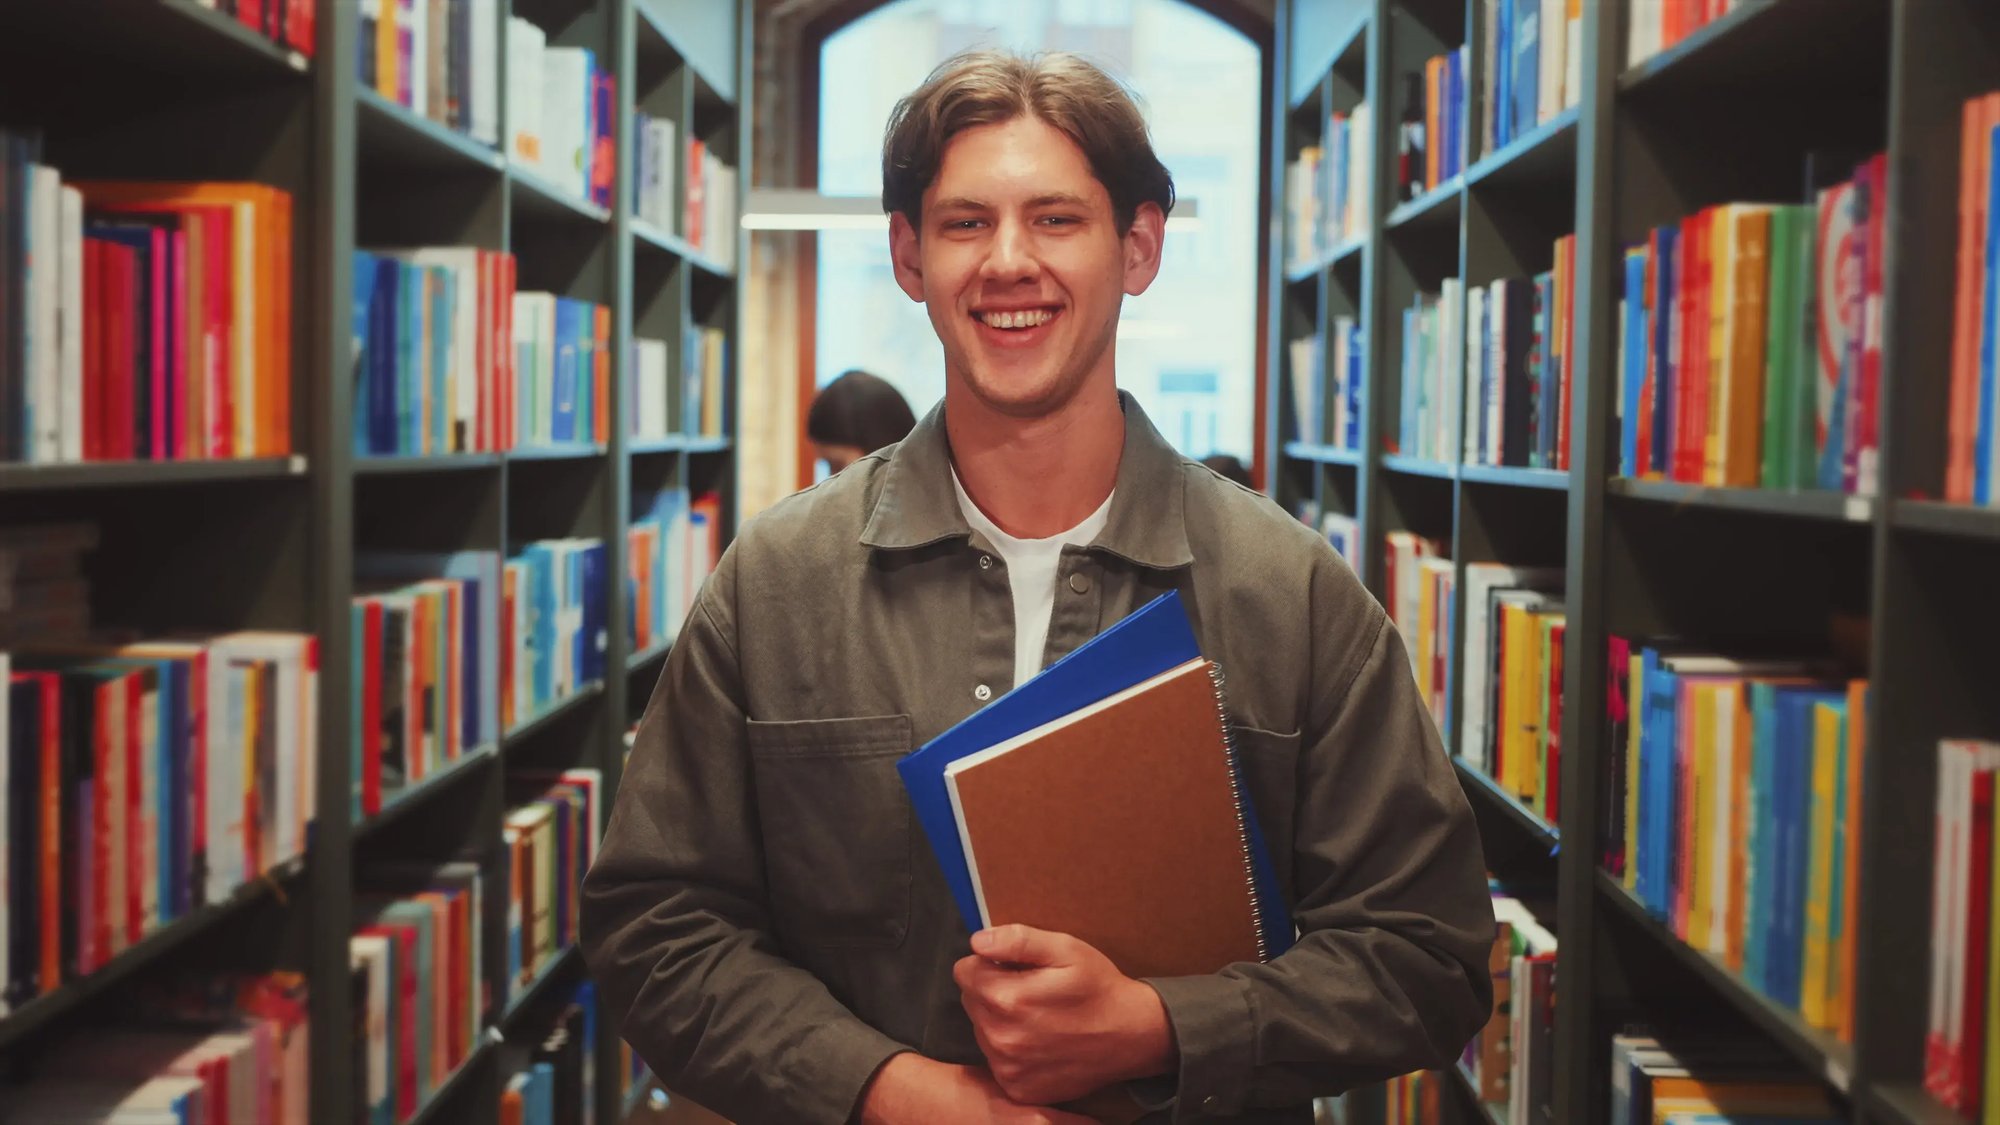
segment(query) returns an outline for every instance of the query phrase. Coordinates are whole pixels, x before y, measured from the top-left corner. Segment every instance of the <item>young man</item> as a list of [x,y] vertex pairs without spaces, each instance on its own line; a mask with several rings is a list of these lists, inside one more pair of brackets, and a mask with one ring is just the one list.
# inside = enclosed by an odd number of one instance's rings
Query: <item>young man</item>
[[[1312,1097],[1451,1060],[1490,1014],[1491,911],[1475,827],[1392,626],[1330,548],[1263,498],[1174,453],[1115,383],[1115,332],[1122,297],[1143,293],[1158,272],[1172,186],[1130,98],[1103,74],[1076,59],[979,53],[950,60],[897,108],[884,142],[884,199],[898,284],[927,308],[947,358],[947,396],[906,439],[749,521],[696,602],[652,697],[584,897],[584,947],[622,1033],[671,1088],[740,1123],[1084,1121],[1055,1107],[1108,1087],[1164,1121],[1308,1122]],[[967,936],[897,778],[896,760],[1169,588],[1181,591],[1204,654],[1226,669],[1234,743],[1302,935],[1281,957],[1206,976],[1132,981],[1077,939],[1013,927]]]

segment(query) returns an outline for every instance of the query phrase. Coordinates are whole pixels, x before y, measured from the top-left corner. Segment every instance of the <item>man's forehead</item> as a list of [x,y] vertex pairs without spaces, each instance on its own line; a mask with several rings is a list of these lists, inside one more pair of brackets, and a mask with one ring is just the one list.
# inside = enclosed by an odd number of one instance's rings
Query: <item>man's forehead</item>
[[954,135],[946,144],[936,176],[927,191],[927,207],[985,209],[1003,205],[1048,205],[1108,203],[1108,192],[1095,175],[1084,152],[1067,134],[1037,119],[1019,116],[1006,122],[970,127]]

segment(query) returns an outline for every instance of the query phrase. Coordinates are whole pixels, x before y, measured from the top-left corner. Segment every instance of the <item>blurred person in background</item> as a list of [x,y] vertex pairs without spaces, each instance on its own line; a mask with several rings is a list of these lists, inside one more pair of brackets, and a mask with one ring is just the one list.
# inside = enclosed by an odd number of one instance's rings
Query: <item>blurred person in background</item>
[[827,463],[829,475],[838,473],[860,458],[878,449],[900,442],[915,425],[915,416],[905,399],[890,383],[866,371],[855,369],[844,373],[819,390],[808,412],[807,432],[817,458]]

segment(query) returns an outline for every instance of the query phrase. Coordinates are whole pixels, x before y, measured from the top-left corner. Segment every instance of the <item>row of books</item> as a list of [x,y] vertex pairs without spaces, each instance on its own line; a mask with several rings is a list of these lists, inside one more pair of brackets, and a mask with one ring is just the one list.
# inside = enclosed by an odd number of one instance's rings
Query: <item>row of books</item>
[[1718,1125],[1747,1122],[1776,1125],[1836,1125],[1847,1119],[1815,1079],[1801,1074],[1792,1061],[1766,1040],[1692,1030],[1672,1034],[1636,1027],[1613,1037],[1611,1045],[1611,1120],[1616,1125]]
[[1574,378],[1575,238],[1569,234],[1555,241],[1552,267],[1529,278],[1510,278],[1471,288],[1466,292],[1464,377],[1463,458],[1464,463],[1568,471],[1570,459],[1570,423]]
[[706,141],[692,137],[687,141],[685,198],[683,209],[683,236],[691,245],[707,254],[726,268],[734,266],[738,192],[737,173]]
[[185,976],[128,990],[120,1001],[123,1016],[113,1025],[75,1034],[40,1051],[28,1072],[11,1076],[14,1084],[0,1088],[0,1116],[11,1122],[90,1122],[99,1125],[206,1125],[211,1122],[251,1125],[281,1125],[309,1120],[308,989],[302,973],[277,972],[258,976]]
[[1754,990],[1799,1013],[1807,1024],[1852,1041],[1863,734],[1869,702],[1868,681],[1843,677],[1829,661],[1723,655],[1693,644],[1612,637],[1607,695],[1612,725],[1607,798],[1607,866],[1639,902],[1687,944],[1715,956]]
[[353,692],[350,755],[353,772],[352,814],[356,819],[375,814],[406,791],[467,754],[496,743],[495,700],[499,694],[500,657],[496,650],[504,634],[497,616],[503,584],[499,557],[493,552],[466,551],[445,555],[364,551],[355,563],[357,592],[351,603],[355,688]]
[[510,807],[503,820],[503,849],[508,861],[504,999],[510,1003],[524,996],[549,964],[579,941],[580,883],[594,858],[601,829],[602,780],[600,770],[579,767],[556,774],[514,774],[508,778]]
[[558,1010],[545,1035],[522,1046],[506,1048],[502,1072],[506,1074],[499,1103],[498,1125],[596,1125],[596,1082],[597,1004],[594,984],[587,980],[576,984]]
[[407,0],[359,0],[357,52],[358,77],[362,86],[425,118],[497,148],[500,136],[499,71],[500,0],[431,0],[413,5]]
[[1360,393],[1365,380],[1362,331],[1355,317],[1344,315],[1334,317],[1328,337],[1333,353],[1323,361],[1323,341],[1320,335],[1303,336],[1288,342],[1292,391],[1297,440],[1313,444],[1325,444],[1346,449],[1360,449],[1361,439]]
[[507,107],[510,157],[538,173],[559,189],[603,208],[612,206],[615,175],[616,147],[613,135],[618,94],[616,77],[589,48],[551,45],[544,29],[519,16],[510,16],[507,25]]
[[1553,904],[1520,899],[1496,887],[1491,892],[1497,931],[1488,962],[1494,997],[1493,1014],[1486,1026],[1465,1046],[1458,1062],[1481,1104],[1509,1107],[1509,1121],[1543,1121],[1552,1119],[1555,1053],[1554,1014],[1558,944],[1556,936],[1539,921]]
[[2000,425],[2000,295],[2000,186],[1993,173],[2000,150],[2000,90],[1966,101],[1962,113],[1956,295],[1951,367],[1945,499],[1959,503],[2000,504],[2000,441],[1995,438]]
[[2000,780],[2000,742],[1953,739],[1939,743],[1936,785],[1929,995],[1924,1074],[1924,1086],[1939,1102],[1963,1115],[1984,1120],[2000,1110],[2000,952],[1994,948],[1992,912],[2000,897],[1994,893],[1996,839],[1994,828],[1996,785]]
[[1481,153],[1490,155],[1580,103],[1582,88],[1582,14],[1584,0],[1481,0],[1484,16],[1480,47],[1483,70],[1481,84]]
[[1800,204],[1734,203],[1716,205],[1654,230],[1645,242],[1625,251],[1619,334],[1621,465],[1624,474],[1716,486],[1823,489],[1872,496],[1878,488],[1882,284],[1886,231],[1886,161],[1879,153],[1853,169],[1852,178],[1815,191],[1812,202]]
[[684,404],[683,427],[688,433],[706,437],[720,437],[725,435],[724,388],[733,346],[726,331],[719,327],[700,325],[684,336],[687,348],[683,387]]
[[475,862],[452,862],[431,866],[404,864],[368,871],[356,907],[362,922],[350,939],[350,962],[358,1038],[355,1098],[373,1124],[400,1125],[411,1120],[469,1057],[478,1044],[491,999],[482,964],[484,874]]
[[520,428],[515,402],[534,402],[538,395],[519,395],[515,377],[515,259],[512,254],[469,247],[428,247],[403,250],[356,251],[353,272],[353,335],[355,354],[354,452],[358,456],[412,456],[511,449]]
[[0,460],[41,463],[145,459],[166,460],[277,456],[290,453],[292,199],[288,193],[256,183],[63,181],[58,170],[41,162],[37,137],[0,131]]
[[1446,1125],[1445,1107],[1452,1104],[1451,1095],[1445,1091],[1450,1080],[1446,1074],[1436,1071],[1419,1071],[1390,1078],[1384,1088],[1384,1104],[1381,1125]]
[[304,854],[315,805],[317,642],[307,633],[242,632],[129,641],[50,637],[0,654],[0,672],[9,686],[0,703],[8,745],[0,758],[0,877],[0,1013],[87,975],[159,929]]
[[603,540],[592,538],[569,538],[532,542],[504,565],[501,609],[500,696],[502,729],[516,728],[586,687],[604,681],[608,639],[606,628],[610,575]]
[[1635,66],[1663,50],[1673,46],[1697,30],[1743,4],[1745,0],[1628,0],[1629,8],[1627,31],[1627,67]]
[[244,26],[279,45],[309,58],[315,54],[318,12],[318,0],[194,0],[201,6],[233,16]]
[[542,292],[522,292],[515,294],[513,316],[516,445],[532,447],[606,443],[609,439],[612,371],[611,316],[608,306]]
[[1447,645],[1448,614],[1439,612],[1449,599],[1453,572],[1448,545],[1405,529],[1385,534],[1383,562],[1383,605],[1403,639],[1419,691],[1439,730],[1446,729],[1444,700],[1449,697]]
[[1365,235],[1368,228],[1369,178],[1372,168],[1373,122],[1369,104],[1363,100],[1348,111],[1331,113],[1323,124],[1320,143],[1303,146],[1287,167],[1286,198],[1289,259],[1294,265],[1312,260],[1351,240]]
[[1425,61],[1423,72],[1405,75],[1404,116],[1398,135],[1397,200],[1408,202],[1463,173],[1466,156],[1466,49],[1462,46]]
[[1444,278],[1438,293],[1418,293],[1410,307],[1403,310],[1398,439],[1394,453],[1436,461],[1449,461],[1456,450],[1463,373],[1465,305],[1463,284],[1456,278]]
[[[1459,755],[1549,824],[1559,821],[1566,621],[1563,571],[1555,568],[1523,568],[1494,563],[1470,563],[1465,567],[1465,635],[1460,725],[1455,739]],[[1451,606],[1443,613],[1446,630],[1451,627]]]
[[721,546],[720,497],[713,492],[691,499],[685,487],[658,492],[647,511],[636,517],[628,529],[626,584],[628,604],[628,641],[633,652],[643,652],[674,639],[705,579],[719,562]]
[[674,232],[682,218],[675,165],[681,155],[676,124],[673,118],[654,116],[638,108],[633,115],[633,171],[632,176],[633,210],[638,219],[666,232]]

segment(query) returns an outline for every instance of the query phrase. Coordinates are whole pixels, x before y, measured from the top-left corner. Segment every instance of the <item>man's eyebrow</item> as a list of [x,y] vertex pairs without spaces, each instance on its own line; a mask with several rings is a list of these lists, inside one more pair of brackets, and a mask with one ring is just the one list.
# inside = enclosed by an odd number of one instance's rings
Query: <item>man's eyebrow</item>
[[938,200],[933,205],[934,209],[941,211],[950,210],[958,211],[967,210],[986,210],[989,206],[981,201],[967,197],[951,197]]
[[1028,206],[1032,208],[1049,207],[1065,207],[1084,208],[1088,206],[1088,202],[1076,194],[1059,192],[1040,195],[1028,201]]

